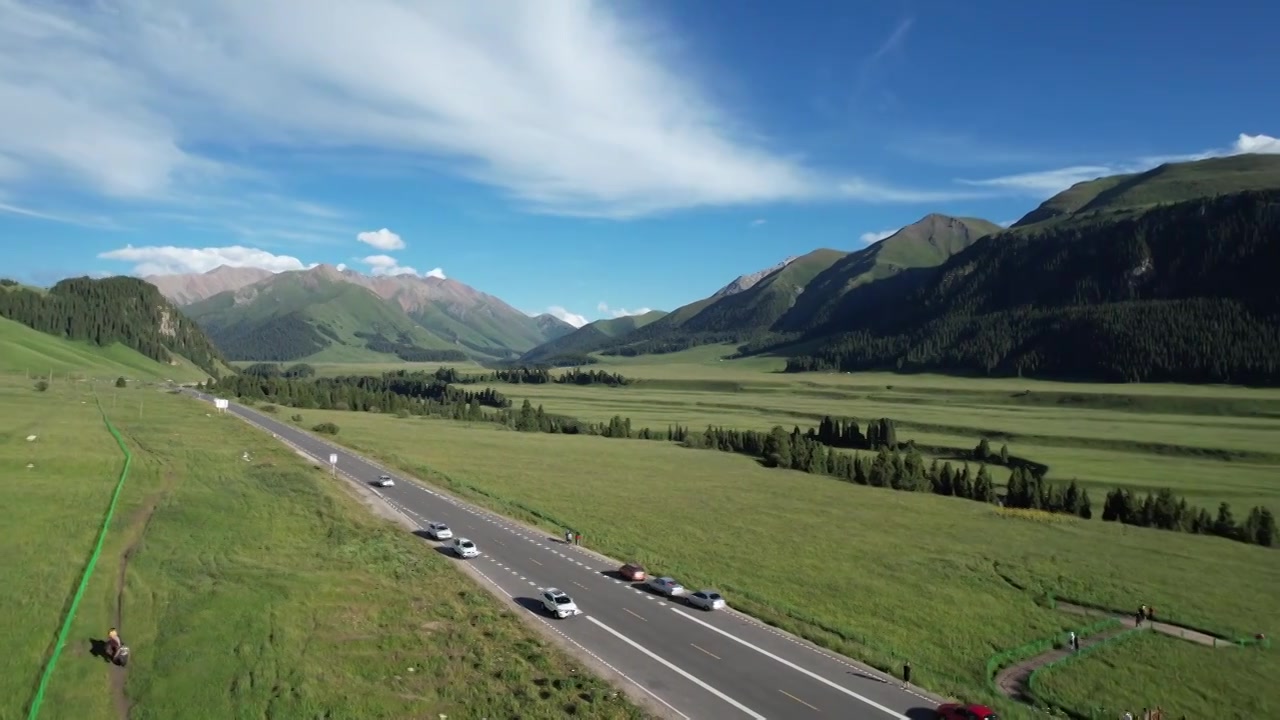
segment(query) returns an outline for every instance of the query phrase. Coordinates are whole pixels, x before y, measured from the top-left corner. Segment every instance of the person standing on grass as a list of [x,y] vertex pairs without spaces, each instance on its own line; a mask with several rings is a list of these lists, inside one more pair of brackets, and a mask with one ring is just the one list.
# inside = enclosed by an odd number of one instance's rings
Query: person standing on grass
[[1078,649],[1078,640],[1075,631],[1069,631],[1069,640],[1068,644],[1070,649],[1074,651]]
[[903,683],[904,687],[909,686],[911,682],[911,676],[912,668],[910,662],[906,661],[904,664],[902,673],[903,675]]

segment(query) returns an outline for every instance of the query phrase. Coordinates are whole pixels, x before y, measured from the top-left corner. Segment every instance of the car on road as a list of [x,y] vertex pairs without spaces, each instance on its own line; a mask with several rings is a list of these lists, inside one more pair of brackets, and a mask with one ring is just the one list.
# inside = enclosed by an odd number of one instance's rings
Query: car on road
[[383,474],[378,477],[376,484],[380,487],[393,487],[395,483],[393,479],[388,475]]
[[444,522],[429,522],[426,529],[427,535],[435,540],[447,540],[453,538],[453,532]]
[[541,598],[544,608],[558,619],[581,614],[581,612],[569,595],[556,588],[548,588],[542,592]]
[[479,556],[479,551],[474,542],[465,538],[455,538],[450,547],[455,554],[462,558],[473,558]]
[[660,577],[650,578],[647,584],[651,590],[661,595],[672,598],[682,596],[686,593],[686,589],[677,581],[673,578],[664,576]]
[[694,607],[709,611],[726,608],[726,604],[725,600],[716,590],[704,589],[684,596],[688,604]]
[[938,707],[936,712],[939,720],[999,720],[998,715],[987,706],[974,704],[946,703]]
[[639,564],[633,562],[622,565],[618,572],[620,576],[624,579],[631,582],[643,582],[647,577],[645,568]]

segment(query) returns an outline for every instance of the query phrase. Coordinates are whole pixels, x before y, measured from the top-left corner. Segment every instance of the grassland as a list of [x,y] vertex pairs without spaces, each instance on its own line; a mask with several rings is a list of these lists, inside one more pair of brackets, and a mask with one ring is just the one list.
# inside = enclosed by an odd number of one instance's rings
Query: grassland
[[[569,713],[606,718],[641,717],[609,688],[539,639],[511,612],[410,535],[372,517],[348,491],[267,438],[230,417],[210,416],[199,404],[152,389],[100,387],[104,403],[133,451],[135,461],[106,543],[46,696],[40,718],[107,718],[356,717],[491,717],[560,718]],[[0,719],[25,716],[25,709],[95,535],[122,461],[84,384],[55,381],[49,391],[38,394],[24,377],[0,377],[0,461],[7,482],[0,484],[0,533],[6,540],[5,564],[0,565],[0,603],[6,610],[4,637],[10,646],[0,661]],[[92,639],[101,639],[110,625],[118,625],[135,653],[126,675],[92,655]]]
[[22,374],[47,378],[50,373],[65,378],[69,373],[79,377],[115,378],[122,376],[132,379],[172,379],[176,381],[201,380],[207,377],[206,373],[184,359],[178,357],[176,365],[164,365],[118,343],[104,348],[84,343],[72,342],[40,332],[8,319],[0,318],[0,374]]
[[[824,415],[844,415],[866,420],[887,416],[897,421],[900,436],[932,448],[972,449],[983,435],[997,447],[1006,442],[1014,454],[1050,465],[1050,479],[1077,479],[1092,491],[1097,503],[1110,488],[1124,486],[1145,491],[1167,486],[1193,503],[1213,508],[1227,500],[1239,514],[1260,503],[1280,510],[1280,391],[1214,386],[1070,384],[1011,379],[968,379],[933,375],[853,374],[781,374],[777,358],[719,362],[724,346],[662,356],[605,362],[592,367],[617,371],[641,381],[621,388],[562,385],[496,385],[497,389],[517,401],[527,398],[553,412],[604,422],[615,414],[631,418],[633,426],[665,427],[674,422],[696,428],[712,425],[749,429],[814,425]],[[328,365],[321,372],[340,372]]]
[[[1143,708],[1163,707],[1170,718],[1248,717],[1253,718],[1277,717],[1280,713],[1279,699],[1257,683],[1256,667],[1269,662],[1263,655],[1266,651],[1255,648],[1213,648],[1197,645],[1156,633],[1139,633],[1097,650],[1080,661],[1053,666],[1037,672],[1036,689],[1040,696],[1053,702],[1104,718],[1120,717],[1125,710],[1139,717]],[[1099,698],[1106,698],[1106,704],[1100,704]]]
[[[1082,624],[1079,618],[1048,609],[1038,600],[1047,593],[1124,611],[1142,601],[1160,608],[1164,617],[1236,637],[1275,631],[1280,572],[1272,550],[1220,540],[1072,519],[1047,524],[973,503],[843,484],[824,477],[764,469],[751,459],[648,442],[516,433],[491,426],[306,409],[304,426],[329,419],[342,427],[339,440],[493,507],[536,521],[581,529],[590,544],[618,557],[634,558],[679,575],[688,584],[721,586],[737,606],[846,653],[892,667],[909,658],[927,686],[969,697],[987,697],[984,670],[987,656]],[[1152,385],[1117,386],[879,374],[782,375],[778,359],[719,361],[725,347],[655,357],[606,359],[599,365],[641,380],[630,387],[500,385],[502,393],[543,403],[548,410],[594,420],[630,415],[635,426],[707,425],[753,428],[809,423],[825,414],[898,419],[901,436],[929,445],[971,449],[981,434],[1010,444],[1012,452],[1051,464],[1050,478],[1078,478],[1101,491],[1120,483],[1137,489],[1168,486],[1202,505],[1228,500],[1242,513],[1255,503],[1278,507],[1280,391],[1227,387]],[[1280,694],[1266,678],[1280,673],[1280,655],[1246,650],[1244,655],[1205,655],[1164,668],[1192,687],[1218,688],[1221,673],[1252,694],[1241,708],[1276,707]],[[1096,690],[1088,696],[1119,707],[1130,697]],[[1116,669],[1110,681],[1130,687],[1125,670]],[[1022,711],[996,700],[1011,717]],[[326,366],[327,375],[353,370]]]

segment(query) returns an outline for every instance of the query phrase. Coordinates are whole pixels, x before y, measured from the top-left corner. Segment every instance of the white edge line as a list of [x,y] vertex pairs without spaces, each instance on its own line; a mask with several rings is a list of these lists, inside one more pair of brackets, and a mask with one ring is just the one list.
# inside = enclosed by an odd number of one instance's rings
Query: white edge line
[[709,629],[807,676],[900,720],[911,720],[908,717],[810,671],[721,629],[680,610],[675,607],[669,608],[678,615]]
[[586,619],[664,666],[750,716],[756,720],[767,720],[764,716],[757,713],[696,677],[649,650],[595,618],[587,615]]

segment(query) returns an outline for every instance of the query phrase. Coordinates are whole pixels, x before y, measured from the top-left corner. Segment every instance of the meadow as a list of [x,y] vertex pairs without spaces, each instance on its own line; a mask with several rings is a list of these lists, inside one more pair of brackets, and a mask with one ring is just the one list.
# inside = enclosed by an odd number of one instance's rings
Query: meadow
[[[149,385],[116,389],[110,382],[97,384],[103,405],[133,453],[133,464],[103,550],[44,698],[41,719],[291,717],[491,717],[560,718],[573,713],[602,718],[640,718],[642,713],[534,633],[516,615],[411,534],[375,517],[346,488],[259,432],[230,417],[210,415],[204,406]],[[123,461],[84,382],[65,382],[56,375],[50,388],[40,393],[24,375],[0,376],[0,462],[6,482],[0,485],[0,533],[6,540],[5,562],[0,566],[0,605],[6,608],[4,637],[12,646],[0,658],[0,718],[23,718],[72,593],[80,577]],[[94,644],[115,624],[134,651],[126,674],[94,655]],[[104,359],[91,370],[117,370]]]
[[[925,686],[962,697],[989,699],[1011,717],[1023,710],[990,695],[984,664],[989,655],[1086,624],[1081,618],[1046,608],[1047,593],[1122,611],[1143,602],[1161,608],[1161,616],[1234,636],[1252,635],[1280,618],[1280,570],[1272,550],[1228,541],[1065,518],[1046,524],[980,504],[925,494],[903,493],[843,483],[824,477],[765,468],[750,458],[653,442],[515,432],[493,425],[333,411],[301,410],[302,426],[330,420],[341,427],[336,440],[490,507],[538,523],[551,532],[569,526],[582,531],[585,543],[617,558],[636,559],[658,572],[673,573],[687,585],[719,587],[736,607],[837,650],[895,671],[908,658]],[[1280,701],[1280,689],[1268,680],[1280,672],[1280,656],[1266,651],[1238,671],[1241,684],[1272,705]],[[1226,668],[1204,663],[1186,670],[1207,683]]]
[[67,379],[67,377],[113,379],[117,377],[152,379],[170,379],[181,382],[203,380],[208,375],[184,359],[177,357],[175,365],[162,365],[119,343],[103,348],[80,342],[72,342],[37,331],[5,318],[0,318],[0,374],[29,376],[33,379]]
[[[1068,707],[1078,708],[1096,718],[1117,718],[1127,711],[1140,718],[1141,709],[1162,707],[1167,718],[1249,717],[1254,718],[1277,717],[1280,713],[1280,703],[1273,693],[1260,691],[1254,668],[1267,661],[1260,655],[1273,653],[1256,648],[1213,648],[1186,642],[1156,633],[1137,633],[1088,654],[1086,659],[1057,665],[1038,671],[1035,682],[1038,694]],[[1203,671],[1207,667],[1214,668],[1214,673]]]

